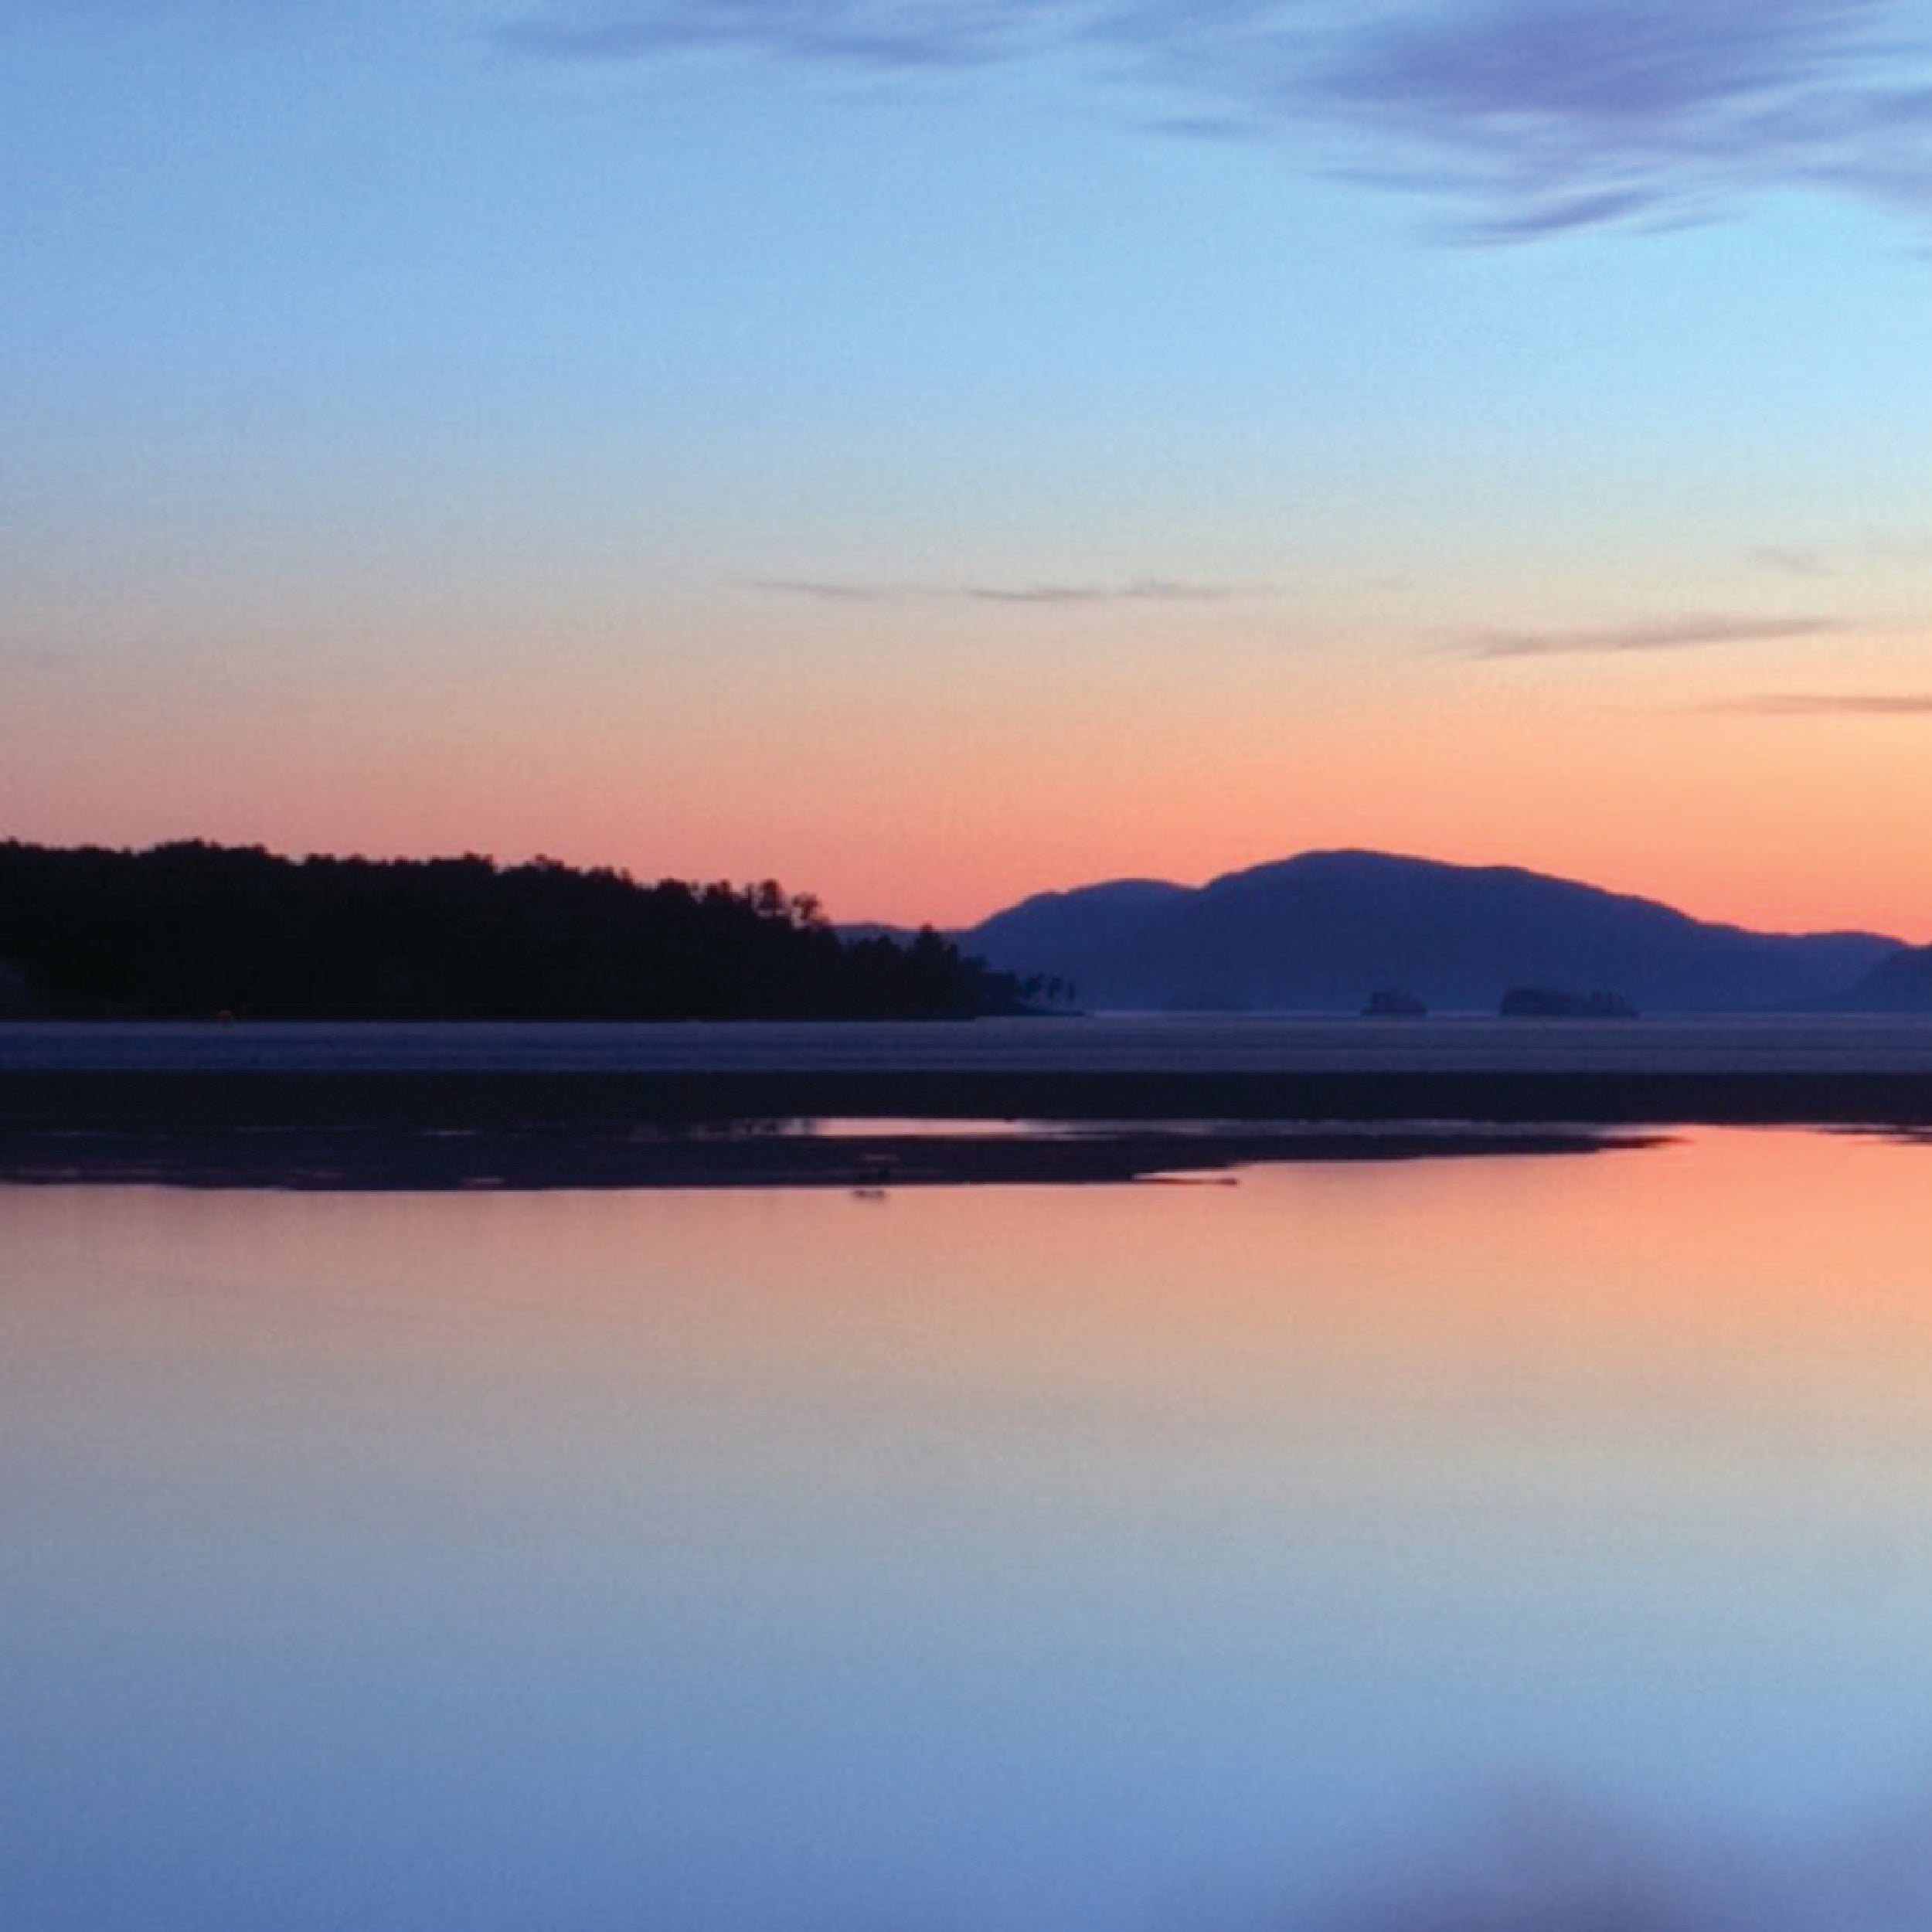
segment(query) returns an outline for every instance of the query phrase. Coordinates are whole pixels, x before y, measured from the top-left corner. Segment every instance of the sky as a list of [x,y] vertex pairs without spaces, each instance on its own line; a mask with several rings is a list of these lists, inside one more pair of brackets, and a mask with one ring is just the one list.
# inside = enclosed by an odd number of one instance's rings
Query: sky
[[779,879],[842,918],[967,923],[1030,892],[1126,875],[1194,880],[1308,849],[1352,845],[1535,867],[1768,928],[1864,927],[1932,940],[1932,0],[0,0],[0,837],[134,846],[191,836],[301,852],[541,853],[657,877]]

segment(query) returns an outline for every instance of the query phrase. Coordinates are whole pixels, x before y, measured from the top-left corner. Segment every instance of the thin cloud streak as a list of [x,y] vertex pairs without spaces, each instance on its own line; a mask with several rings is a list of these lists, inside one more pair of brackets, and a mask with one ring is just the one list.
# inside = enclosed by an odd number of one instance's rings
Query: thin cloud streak
[[1801,188],[1851,194],[1900,209],[1920,223],[1932,216],[1932,30],[1911,0],[1398,0],[1372,9],[1331,0],[613,0],[590,6],[554,0],[495,29],[498,46],[525,58],[628,62],[710,48],[887,71],[993,66],[1054,50],[1086,52],[1103,81],[1158,84],[1178,98],[1175,113],[1152,119],[1169,131],[1325,139],[1336,174],[1400,185],[1463,208],[1452,232],[1470,241],[1522,242],[1612,225],[1666,226],[1727,212],[1754,194]]
[[594,9],[554,8],[507,24],[495,36],[499,45],[514,53],[550,59],[585,61],[628,61],[703,48],[735,48],[842,64],[911,70],[979,66],[1014,56],[1049,36],[1060,22],[1094,10],[1080,0],[1036,0],[1031,7],[1016,7],[1005,0],[641,0],[633,4]]
[[1890,693],[1763,694],[1738,699],[1719,702],[1698,707],[1705,714],[1795,718],[1889,717],[1932,717],[1932,692]]
[[1505,660],[1585,654],[1628,654],[1674,651],[1737,643],[1773,642],[1830,634],[1842,628],[1835,621],[1810,616],[1780,619],[1702,617],[1597,630],[1528,632],[1499,631],[1483,634],[1461,646],[1461,655],[1479,660]]
[[754,590],[826,603],[861,604],[884,603],[912,593],[876,586],[831,581],[777,579],[753,580],[746,587]]
[[1219,602],[1264,594],[1260,587],[1200,583],[1165,580],[1140,580],[1116,586],[1048,583],[1016,587],[968,586],[958,594],[977,601],[1013,604],[1120,604],[1125,603],[1196,604]]
[[1747,553],[1748,560],[1761,569],[1781,575],[1810,579],[1826,579],[1836,574],[1834,566],[1815,550],[1779,544],[1766,544],[1753,546]]
[[1162,579],[1141,579],[1113,585],[1053,582],[1015,585],[968,583],[957,585],[889,584],[835,580],[768,579],[753,581],[747,587],[760,591],[832,603],[880,604],[915,600],[957,600],[1008,606],[1060,607],[1141,604],[1195,604],[1219,603],[1272,594],[1272,586],[1192,582]]

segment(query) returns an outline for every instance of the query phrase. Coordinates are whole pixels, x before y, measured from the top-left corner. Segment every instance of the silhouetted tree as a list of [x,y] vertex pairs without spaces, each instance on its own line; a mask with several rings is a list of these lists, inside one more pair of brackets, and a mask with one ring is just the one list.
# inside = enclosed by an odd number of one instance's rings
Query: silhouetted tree
[[944,1017],[1024,1009],[1027,988],[983,966],[929,928],[904,945],[886,937],[843,943],[811,894],[787,895],[777,881],[641,883],[615,869],[576,869],[546,855],[506,869],[478,854],[415,862],[315,856],[296,862],[256,847],[225,848],[196,840],[134,852],[0,843],[0,960],[10,963],[17,1002],[53,1015],[191,1015],[218,1012],[285,1018],[597,1019]]

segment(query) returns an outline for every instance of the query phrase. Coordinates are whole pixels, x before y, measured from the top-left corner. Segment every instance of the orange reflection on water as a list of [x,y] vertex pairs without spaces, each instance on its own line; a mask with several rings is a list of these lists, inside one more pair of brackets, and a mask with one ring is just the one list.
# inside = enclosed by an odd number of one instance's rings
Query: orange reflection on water
[[[1102,1394],[1172,1410],[1196,1400],[1224,1414],[1289,1386],[1468,1400],[1504,1390],[1600,1405],[1682,1393],[1842,1409],[1917,1427],[1932,1414],[1932,1196],[1923,1185],[1932,1150],[1849,1135],[1713,1131],[1668,1146],[1590,1155],[1280,1165],[1214,1183],[1088,1189],[907,1189],[874,1201],[829,1191],[342,1196],[124,1190],[14,1191],[0,1207],[12,1249],[11,1306],[29,1294],[134,1362],[154,1349],[284,1351],[318,1379],[386,1372],[418,1389],[445,1380],[538,1401],[547,1389],[708,1388],[750,1402],[812,1379],[939,1410],[964,1388],[995,1386],[1045,1403]],[[134,1260],[104,1288],[98,1250],[110,1238]],[[120,1336],[98,1308],[104,1292],[117,1298]]]
[[[1932,1620],[1932,1295],[1926,1295],[1928,1148],[1800,1133],[1714,1133],[1648,1151],[1251,1169],[1231,1185],[969,1190],[343,1196],[71,1189],[0,1192],[0,1522],[13,1555],[0,1680],[20,1749],[0,1781],[37,1873],[23,1898],[177,1932],[213,1923],[193,1875],[219,1870],[240,1928],[485,1923],[511,1879],[560,1922],[683,1923],[778,1924],[808,1880],[830,1922],[1037,1927],[1042,1886],[1074,1924],[1126,1927],[1183,1873],[1282,1886],[1361,1840],[1363,1819],[1528,1772],[1646,1803],[1821,1815],[1932,1758],[1923,1641]],[[131,1821],[112,1872],[98,1862],[77,1790]]]

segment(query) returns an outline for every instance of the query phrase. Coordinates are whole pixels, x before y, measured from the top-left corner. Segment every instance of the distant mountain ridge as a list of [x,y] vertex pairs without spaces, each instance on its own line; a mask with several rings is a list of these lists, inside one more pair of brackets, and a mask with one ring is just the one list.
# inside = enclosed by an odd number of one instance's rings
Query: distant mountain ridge
[[1363,850],[1315,851],[1222,876],[1199,887],[1128,879],[1034,896],[956,935],[963,950],[998,968],[1070,981],[1080,1005],[1097,1009],[1359,1011],[1378,989],[1398,988],[1437,1011],[1495,1011],[1506,992],[1523,986],[1613,993],[1644,1011],[1695,1012],[1787,1009],[1842,1005],[1880,964],[1906,949],[1897,938],[1866,932],[1774,934],[1701,921],[1661,903],[1511,866],[1473,866]]
[[1819,1003],[1827,1010],[1853,1012],[1932,1014],[1932,946],[1903,947],[1879,959],[1855,984]]

